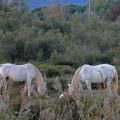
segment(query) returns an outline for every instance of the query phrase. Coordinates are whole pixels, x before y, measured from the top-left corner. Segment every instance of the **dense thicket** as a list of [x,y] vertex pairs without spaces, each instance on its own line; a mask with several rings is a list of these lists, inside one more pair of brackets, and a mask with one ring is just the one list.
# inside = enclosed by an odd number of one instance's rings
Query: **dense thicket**
[[[92,3],[91,19],[92,20],[88,21],[88,11],[87,6],[71,5],[70,6],[58,5],[53,4],[45,8],[37,9],[33,11],[18,11],[14,8],[6,9],[1,9],[0,12],[0,62],[26,62],[31,60],[36,61],[49,63],[54,64],[60,64],[79,65],[87,63],[91,64],[104,63],[110,63],[118,65],[120,64],[120,19],[119,14],[120,12],[112,11],[113,9],[117,8],[118,3],[111,1],[106,0],[106,3],[100,1],[93,4]],[[116,13],[115,18],[112,14]]]

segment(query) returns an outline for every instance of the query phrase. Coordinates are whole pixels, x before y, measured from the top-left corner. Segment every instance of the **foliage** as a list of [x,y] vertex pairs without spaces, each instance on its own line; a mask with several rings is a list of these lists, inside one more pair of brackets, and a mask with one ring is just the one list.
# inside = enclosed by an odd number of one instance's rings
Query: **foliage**
[[[27,62],[31,60],[34,61],[42,62],[55,65],[68,65],[76,67],[86,63],[94,64],[103,63],[109,63],[118,65],[120,64],[119,60],[120,56],[119,50],[120,46],[120,36],[119,32],[120,26],[120,21],[119,16],[116,21],[110,22],[102,18],[100,12],[102,8],[104,14],[104,9],[108,9],[112,7],[117,4],[108,3],[106,0],[105,4],[98,1],[96,3],[93,10],[94,10],[95,14],[93,13],[91,17],[91,21],[88,23],[88,19],[86,6],[73,5],[69,5],[65,6],[61,4],[62,5],[51,4],[50,6],[38,9],[31,12],[27,11],[19,11],[15,8],[3,9],[0,10],[0,17],[1,15],[0,22],[0,62]],[[52,72],[57,72],[56,75],[60,75],[56,67]]]
[[[14,95],[14,92],[20,91],[20,89],[16,90],[15,88],[13,92],[12,90],[13,97],[12,98],[8,100],[7,105],[8,103],[8,108],[3,112],[0,113],[0,117],[1,119],[24,120],[34,120],[32,119],[39,120],[43,120],[41,119],[48,120],[57,120],[55,119],[61,120],[59,119],[66,120],[75,120],[79,119],[83,120],[92,119],[96,120],[101,119],[114,119],[119,120],[120,114],[119,115],[120,107],[119,109],[120,103],[120,102],[119,98],[115,98],[106,96],[102,96],[102,94],[101,92],[101,96],[95,96],[92,98],[88,97],[90,96],[82,95],[84,96],[79,99],[74,97],[66,97],[62,99],[59,99],[59,94],[55,94],[59,92],[55,92],[49,91],[49,96],[45,96],[44,98],[40,97],[33,97],[29,98],[25,96],[18,96]],[[21,87],[17,85],[16,87],[13,88]],[[51,89],[51,87],[47,87],[50,89]]]
[[[0,9],[0,62],[11,62],[18,63],[31,62],[35,64],[40,70],[46,79],[47,86],[49,95],[47,97],[33,98],[27,99],[25,96],[23,97],[20,92],[23,90],[17,86],[15,90],[9,88],[9,94],[12,94],[11,100],[7,102],[8,108],[5,112],[0,112],[0,119],[9,119],[14,120],[18,119],[23,120],[31,120],[36,119],[45,120],[49,118],[49,120],[75,120],[79,119],[83,120],[92,119],[96,120],[101,119],[119,119],[120,106],[120,102],[112,98],[109,100],[105,98],[97,97],[92,99],[84,97],[80,100],[68,98],[63,99],[59,101],[58,97],[62,91],[67,89],[67,83],[73,78],[68,74],[73,74],[76,68],[81,65],[86,63],[93,64],[107,63],[114,64],[118,66],[120,65],[120,19],[119,14],[115,19],[115,21],[108,21],[107,16],[111,16],[111,10],[116,3],[113,4],[114,1],[103,0],[99,0],[94,7],[91,18],[91,21],[88,22],[87,10],[86,6],[70,5],[71,6],[57,5],[51,5],[47,7],[38,9],[31,12],[29,11],[19,11],[15,8],[10,8]],[[120,68],[117,66],[118,74],[120,74]]]
[[94,54],[87,56],[86,61],[86,63],[91,64],[95,64],[93,63],[100,64],[109,63],[107,64],[112,63],[112,57],[108,55],[104,54],[97,53],[99,54],[96,54],[92,55]]
[[66,7],[67,10],[68,8],[69,13],[73,14],[76,13],[82,13],[86,10],[86,6],[76,5],[70,4],[72,5],[68,5],[64,6]]
[[37,62],[29,61],[32,63],[36,65],[42,73],[47,75],[47,77],[53,77],[63,75],[70,74],[74,74],[75,70],[73,67],[66,65],[54,65],[46,64]]
[[96,14],[100,14],[99,15],[102,19],[113,20],[113,21],[117,19],[116,18],[120,15],[120,8],[119,10],[120,1],[118,0],[98,0],[94,3],[93,1],[93,6],[92,6],[94,11],[95,11]]

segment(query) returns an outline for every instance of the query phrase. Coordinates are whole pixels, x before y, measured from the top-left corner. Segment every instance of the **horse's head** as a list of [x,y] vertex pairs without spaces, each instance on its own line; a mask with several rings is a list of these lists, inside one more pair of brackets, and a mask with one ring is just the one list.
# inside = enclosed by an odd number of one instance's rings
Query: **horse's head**
[[68,96],[68,92],[63,92],[59,97],[59,99],[63,98]]
[[[71,88],[71,84],[68,84],[68,88],[69,86],[67,93],[66,91],[62,93],[59,97],[60,99],[66,97],[68,97],[70,95],[72,95],[70,94],[75,90]],[[72,92],[68,92],[71,91],[72,91]],[[72,89],[73,90],[71,90],[71,89]]]
[[68,84],[68,88],[69,86],[68,90],[68,94],[71,96],[73,94],[74,90],[73,86],[70,84]]

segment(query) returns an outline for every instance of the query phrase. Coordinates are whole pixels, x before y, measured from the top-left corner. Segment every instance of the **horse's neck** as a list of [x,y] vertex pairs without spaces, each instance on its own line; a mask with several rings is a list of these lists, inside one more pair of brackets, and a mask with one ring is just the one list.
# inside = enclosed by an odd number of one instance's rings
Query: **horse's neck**
[[1,66],[3,67],[0,67],[0,73],[2,76],[4,80],[8,75],[9,73],[9,67],[5,66]]
[[78,83],[78,77],[80,76],[75,75],[72,80],[71,85],[72,88],[76,88],[75,87]]
[[36,79],[39,83],[40,84],[44,86],[45,85],[42,74],[41,73],[34,65],[36,73]]
[[75,75],[74,75],[70,86],[68,90],[69,94],[72,94],[73,91],[78,88],[79,82],[79,78],[80,78],[79,74],[80,68],[75,72]]

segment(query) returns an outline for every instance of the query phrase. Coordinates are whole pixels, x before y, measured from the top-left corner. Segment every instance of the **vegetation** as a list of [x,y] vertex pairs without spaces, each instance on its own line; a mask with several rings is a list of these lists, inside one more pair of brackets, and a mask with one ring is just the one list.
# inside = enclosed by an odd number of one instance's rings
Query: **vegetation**
[[2,112],[0,112],[0,119],[3,120],[5,119],[10,120],[37,120],[84,120],[92,119],[96,120],[101,119],[109,120],[112,119],[119,120],[120,114],[120,99],[107,96],[106,97],[105,91],[101,91],[98,95],[98,92],[92,99],[85,91],[81,98],[71,97],[67,97],[59,100],[59,96],[64,88],[61,88],[61,84],[64,84],[65,88],[69,81],[66,79],[72,79],[67,77],[61,78],[63,77],[57,77],[53,79],[47,78],[47,80],[48,96],[42,97],[36,96],[32,94],[33,96],[30,98],[26,97],[28,96],[23,96],[22,93],[24,88],[23,83],[19,84],[13,84],[13,85],[9,87],[9,97],[11,97],[6,100],[7,105],[7,109]]
[[[84,97],[80,99],[67,98],[60,100],[58,98],[61,93],[68,88],[67,85],[70,81],[75,70],[79,66],[83,64],[95,64],[108,63],[116,65],[119,76],[120,70],[120,17],[119,0],[97,0],[96,2],[92,2],[91,11],[91,21],[88,20],[88,6],[70,5],[62,5],[52,4],[47,7],[36,9],[31,11],[25,8],[21,10],[14,7],[8,8],[0,7],[0,63],[10,62],[19,64],[22,63],[30,62],[34,64],[39,68],[42,73],[47,84],[48,92],[48,96],[44,97],[33,96],[31,99],[21,95],[21,93],[23,86],[21,85],[12,85],[11,89],[8,90],[11,99],[7,100],[7,108],[4,112],[0,112],[0,119],[5,120],[61,120],[88,120],[88,118],[92,120],[104,119],[107,120],[113,119],[118,120],[120,117],[120,103],[119,99],[117,99],[106,97],[101,97],[97,96],[92,99]],[[120,93],[120,86],[119,91]]]
[[13,7],[8,9],[1,9],[0,12],[0,17],[1,15],[0,22],[0,62],[17,62],[15,63],[34,61],[42,62],[51,64],[68,65],[76,66],[81,65],[87,63],[92,64],[105,63],[109,63],[113,64],[118,65],[120,64],[119,60],[120,56],[119,50],[120,48],[120,36],[119,32],[120,26],[120,20],[119,16],[113,21],[108,20],[104,19],[105,17],[100,16],[111,14],[109,11],[105,11],[109,13],[104,14],[104,10],[111,9],[116,6],[116,2],[112,3],[106,1],[106,3],[103,7],[103,3],[96,2],[93,6],[91,21],[88,23],[87,6],[71,5],[67,6],[61,5],[51,5],[47,7],[34,10],[31,12],[26,10],[22,11],[19,11]]

